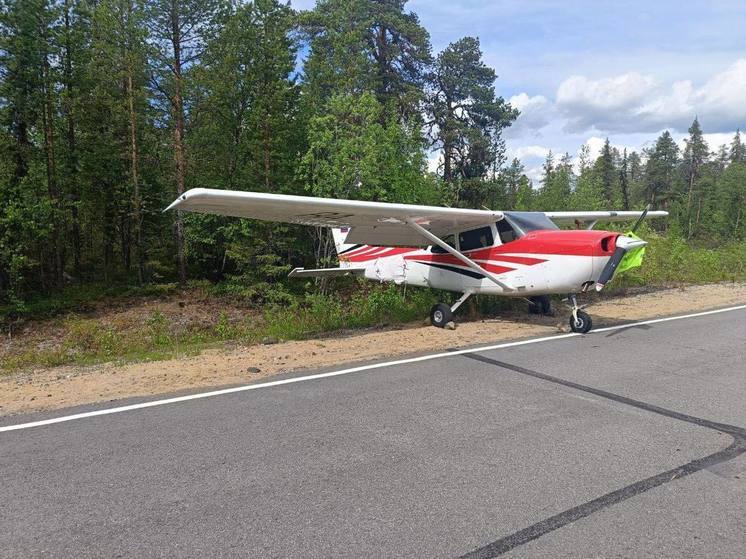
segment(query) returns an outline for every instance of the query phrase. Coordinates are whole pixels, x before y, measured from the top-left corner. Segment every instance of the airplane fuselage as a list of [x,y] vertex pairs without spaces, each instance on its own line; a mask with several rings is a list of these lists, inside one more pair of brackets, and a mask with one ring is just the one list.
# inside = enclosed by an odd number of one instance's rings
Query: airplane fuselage
[[504,244],[462,251],[466,256],[510,286],[512,290],[504,289],[488,278],[466,265],[455,256],[435,247],[422,248],[400,247],[379,247],[364,245],[348,248],[339,254],[340,267],[365,267],[364,277],[371,280],[435,288],[458,292],[524,297],[530,295],[563,294],[579,292],[596,280],[614,251],[617,233],[593,230],[537,230]]

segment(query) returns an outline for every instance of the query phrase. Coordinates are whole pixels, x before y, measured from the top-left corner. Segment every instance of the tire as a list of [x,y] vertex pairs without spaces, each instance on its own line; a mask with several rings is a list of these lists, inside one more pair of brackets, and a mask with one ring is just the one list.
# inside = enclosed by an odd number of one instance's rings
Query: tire
[[453,314],[449,306],[443,303],[438,303],[431,308],[430,315],[431,324],[436,327],[443,328],[453,319]]
[[548,296],[538,296],[529,298],[529,302],[528,309],[529,314],[539,314],[543,315],[548,316],[552,314],[551,302]]
[[577,311],[577,322],[572,314],[569,320],[571,331],[584,334],[588,332],[592,329],[592,320],[590,316],[586,313],[582,311]]

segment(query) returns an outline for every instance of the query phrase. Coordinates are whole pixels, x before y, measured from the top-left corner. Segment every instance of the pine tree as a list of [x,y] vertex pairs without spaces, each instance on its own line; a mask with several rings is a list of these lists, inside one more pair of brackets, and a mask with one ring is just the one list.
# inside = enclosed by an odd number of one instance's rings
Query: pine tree
[[670,201],[678,188],[677,168],[679,163],[679,149],[669,132],[665,130],[656,141],[655,145],[648,153],[648,159],[646,165],[646,201],[654,204],[658,204],[665,209],[669,206]]
[[[186,97],[190,68],[197,64],[204,50],[206,41],[213,35],[221,9],[225,7],[225,0],[151,0],[147,6],[147,24],[150,30],[151,63],[153,72],[153,85],[164,103],[163,112],[170,117],[173,136],[175,195],[181,195],[186,189],[187,164],[186,141]],[[177,247],[177,264],[179,280],[183,284],[187,279],[186,261],[184,246],[184,229],[182,211],[175,211],[175,236]]]
[[746,163],[746,145],[742,142],[740,133],[740,129],[735,133],[730,149],[730,163]]
[[[291,77],[295,64],[296,44],[291,36],[295,22],[292,10],[276,0],[259,0],[255,3],[239,6],[230,14],[220,32],[209,43],[200,64],[192,76],[196,88],[201,94],[194,103],[188,147],[194,164],[192,176],[196,184],[209,184],[220,188],[301,194],[301,187],[295,179],[297,161],[305,143],[305,131],[298,121],[299,88]],[[283,224],[255,222],[242,223],[217,216],[193,215],[187,221],[187,246],[192,261],[215,278],[238,273],[246,283],[276,279],[286,271],[288,253],[303,242],[295,230]]]
[[414,13],[405,11],[406,0],[320,0],[312,11],[302,14],[301,22],[310,42],[310,54],[305,66],[307,100],[319,111],[333,95],[372,93],[384,109],[381,115],[381,124],[385,125],[393,117],[398,123],[420,123],[420,106],[423,95],[422,89],[425,71],[431,60],[429,36]]
[[615,200],[616,186],[616,179],[617,173],[615,168],[613,151],[609,140],[607,137],[599,157],[595,162],[594,167],[598,176],[603,189],[603,195],[607,204],[613,204]]
[[692,238],[695,227],[699,222],[701,203],[701,194],[698,190],[698,183],[702,175],[702,170],[709,156],[709,151],[696,116],[688,131],[690,136],[685,140],[686,146],[683,156],[683,171],[687,186],[686,210],[687,218],[687,238]]
[[625,147],[623,154],[619,171],[619,183],[622,200],[623,210],[629,210],[630,206],[629,184],[628,163],[627,151]]
[[495,94],[494,83],[496,76],[494,71],[483,63],[478,38],[466,37],[451,44],[437,56],[429,81],[430,90],[427,103],[428,125],[432,146],[441,148],[443,156],[443,178],[446,183],[452,183],[458,178],[473,178],[485,176],[491,167],[496,156],[494,147],[501,137],[501,132],[517,118],[518,112],[500,97]]
[[507,197],[507,207],[512,208],[516,205],[518,190],[525,178],[525,169],[518,158],[514,158],[511,162],[510,166],[506,168],[502,174],[502,177],[506,185]]

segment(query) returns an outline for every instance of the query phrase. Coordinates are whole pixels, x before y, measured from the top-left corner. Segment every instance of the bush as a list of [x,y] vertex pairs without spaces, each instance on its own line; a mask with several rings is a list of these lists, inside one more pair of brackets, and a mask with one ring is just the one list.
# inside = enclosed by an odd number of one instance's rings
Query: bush
[[679,237],[675,236],[662,237],[655,234],[645,234],[644,237],[649,243],[642,266],[631,270],[619,276],[612,285],[616,287],[639,285],[659,286],[680,283],[700,284],[722,281],[746,281],[746,245],[739,243],[714,247],[706,247],[689,244]]
[[146,325],[148,332],[151,344],[156,347],[170,347],[173,343],[173,338],[169,322],[163,313],[159,311],[154,311],[146,321]]

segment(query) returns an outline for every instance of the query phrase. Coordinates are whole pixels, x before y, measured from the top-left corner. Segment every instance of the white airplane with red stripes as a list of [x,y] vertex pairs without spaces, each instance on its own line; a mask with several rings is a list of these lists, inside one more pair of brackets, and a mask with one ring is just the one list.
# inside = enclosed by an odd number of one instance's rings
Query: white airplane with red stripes
[[[461,296],[454,304],[437,303],[431,310],[430,317],[433,326],[444,327],[453,320],[453,313],[469,296],[482,294],[526,298],[531,312],[550,314],[549,294],[567,295],[571,311],[569,320],[571,331],[585,333],[593,327],[591,317],[578,305],[577,295],[593,287],[599,291],[610,281],[626,253],[647,244],[635,236],[593,229],[597,222],[637,221],[632,231],[646,218],[668,216],[664,211],[517,212],[451,208],[197,188],[180,195],[167,209],[206,213],[332,228],[339,264],[337,268],[313,269],[295,268],[289,277],[323,277],[355,274],[371,280],[460,292]],[[559,229],[562,224],[575,225],[576,229]]]

